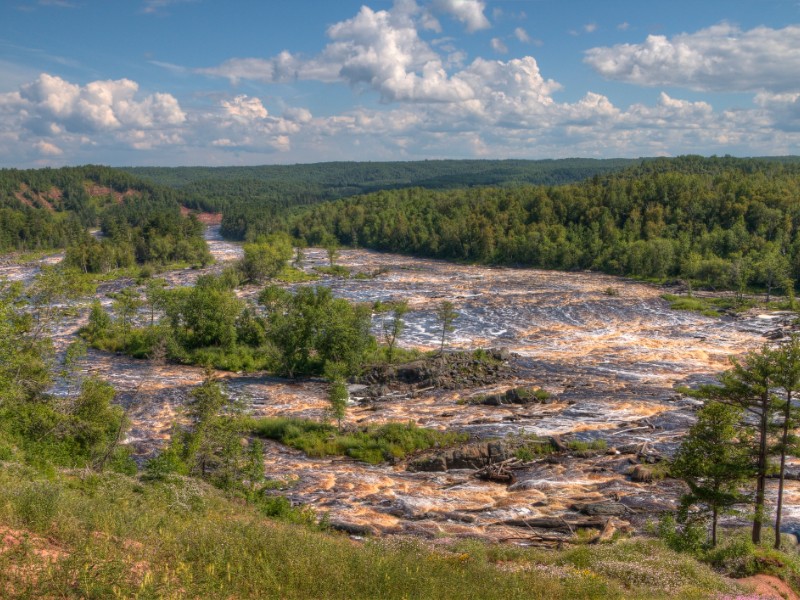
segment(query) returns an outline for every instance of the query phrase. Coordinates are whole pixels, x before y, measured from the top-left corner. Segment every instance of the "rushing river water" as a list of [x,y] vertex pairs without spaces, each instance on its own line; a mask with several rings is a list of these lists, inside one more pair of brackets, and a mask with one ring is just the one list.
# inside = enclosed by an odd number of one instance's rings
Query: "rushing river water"
[[[659,451],[671,452],[692,422],[697,402],[676,395],[673,385],[708,380],[727,367],[728,357],[759,346],[772,322],[765,314],[724,321],[669,309],[656,287],[600,274],[470,266],[357,250],[342,250],[339,262],[353,271],[376,275],[366,279],[328,278],[308,285],[328,285],[337,296],[356,301],[407,300],[410,308],[401,344],[429,349],[437,347],[440,334],[433,311],[443,299],[453,302],[459,314],[448,344],[459,347],[505,347],[520,356],[514,377],[491,387],[458,391],[430,390],[415,397],[349,407],[348,422],[412,421],[422,426],[459,429],[481,439],[523,433],[570,435],[583,439],[603,438],[610,447],[646,442]],[[506,519],[564,515],[573,503],[621,498],[631,510],[631,520],[642,521],[659,509],[673,507],[680,490],[676,483],[633,483],[626,474],[631,465],[627,457],[613,454],[558,463],[533,464],[515,487],[475,480],[469,472],[408,473],[403,465],[371,466],[345,459],[312,459],[273,442],[266,446],[265,465],[269,477],[294,480],[287,494],[293,500],[328,512],[335,521],[379,532],[401,532],[445,536],[521,537],[500,523]],[[85,362],[85,371],[97,373],[115,384],[134,424],[127,440],[144,457],[166,440],[188,391],[203,379],[201,369],[151,363],[92,351]],[[326,387],[322,381],[289,381],[267,376],[220,373],[232,395],[245,399],[255,414],[323,418],[326,407]],[[491,407],[461,403],[462,397],[529,384],[549,390],[556,401],[548,405]],[[207,229],[208,246],[219,263],[204,270],[182,270],[164,274],[170,285],[189,285],[203,272],[218,272],[226,262],[242,257],[241,247],[221,239],[216,225]],[[800,525],[800,490],[792,481],[786,495],[786,526]],[[0,265],[0,276],[27,281],[39,266]],[[54,338],[66,343],[86,317],[66,320]],[[305,270],[328,263],[324,249],[306,250]],[[124,281],[105,284],[100,294],[133,283]],[[259,290],[246,287],[240,295],[252,298]],[[376,315],[374,325],[377,333],[381,325]]]

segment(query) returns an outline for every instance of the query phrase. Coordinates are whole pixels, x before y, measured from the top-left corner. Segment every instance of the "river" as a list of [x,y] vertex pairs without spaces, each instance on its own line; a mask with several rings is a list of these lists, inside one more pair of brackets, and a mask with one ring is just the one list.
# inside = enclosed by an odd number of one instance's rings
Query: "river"
[[[440,335],[433,310],[443,299],[453,302],[459,315],[447,344],[459,348],[504,347],[519,355],[514,376],[489,387],[455,391],[432,390],[407,399],[349,406],[347,423],[415,422],[421,426],[462,430],[480,439],[526,433],[604,439],[610,447],[646,442],[658,452],[671,453],[691,423],[698,403],[675,392],[676,385],[709,381],[728,365],[728,357],[760,346],[772,324],[771,316],[752,313],[743,318],[715,319],[670,309],[658,287],[590,272],[567,273],[527,269],[480,267],[354,249],[342,250],[338,263],[370,278],[325,278],[307,285],[329,285],[336,296],[356,301],[407,300],[410,308],[400,345],[429,349],[437,347]],[[410,473],[403,464],[372,466],[345,459],[313,459],[275,443],[267,443],[264,464],[268,477],[293,481],[286,494],[296,503],[308,504],[342,524],[379,533],[412,533],[445,538],[471,536],[505,540],[514,536],[503,520],[566,515],[573,503],[624,499],[637,524],[674,505],[681,488],[674,482],[636,483],[629,479],[630,459],[614,453],[550,464],[535,464],[522,474],[523,485],[509,486],[475,480],[470,472]],[[166,441],[189,390],[203,379],[199,368],[157,364],[91,351],[82,368],[114,383],[133,423],[126,441],[144,458]],[[327,389],[323,381],[289,381],[258,374],[219,373],[231,394],[244,400],[255,415],[324,418]],[[465,397],[527,384],[548,390],[555,402],[532,406],[481,406],[462,403]],[[191,285],[201,273],[217,272],[242,255],[240,245],[222,240],[217,226],[210,226],[206,236],[217,264],[205,269],[173,271],[164,275],[170,285]],[[790,481],[786,503],[786,528],[800,528],[800,487]],[[28,281],[39,266],[34,263],[24,266],[0,265],[0,275]],[[85,310],[79,317],[64,320],[55,339],[69,341],[85,318]],[[327,264],[327,254],[320,248],[305,251],[305,270]],[[125,281],[103,284],[100,294],[134,283]],[[246,286],[239,295],[253,298],[259,289]],[[379,315],[373,324],[379,332]]]

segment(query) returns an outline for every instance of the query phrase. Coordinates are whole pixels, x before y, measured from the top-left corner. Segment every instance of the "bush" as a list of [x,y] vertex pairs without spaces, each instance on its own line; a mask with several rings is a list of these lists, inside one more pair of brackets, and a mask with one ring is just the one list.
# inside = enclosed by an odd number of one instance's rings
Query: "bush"
[[268,418],[251,421],[251,428],[254,435],[275,440],[300,450],[313,457],[337,456],[346,456],[372,464],[376,464],[395,459],[402,459],[412,453],[434,447],[447,446],[468,440],[468,435],[422,428],[412,423],[391,423],[377,427],[373,426],[349,431],[338,432],[336,428],[330,425],[302,419],[280,418]]
[[51,524],[57,513],[61,491],[60,487],[50,482],[44,481],[37,481],[29,484],[18,491],[12,501],[15,513],[24,526],[39,531],[46,530]]

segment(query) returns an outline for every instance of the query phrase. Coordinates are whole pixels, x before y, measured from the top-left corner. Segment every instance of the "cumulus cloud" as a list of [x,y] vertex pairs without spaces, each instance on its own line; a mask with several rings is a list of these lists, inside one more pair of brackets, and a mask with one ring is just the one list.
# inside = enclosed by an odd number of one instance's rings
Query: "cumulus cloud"
[[740,92],[755,91],[785,92],[800,89],[800,26],[788,26],[782,29],[759,27],[746,31],[727,22],[692,33],[684,33],[670,38],[660,35],[649,35],[642,44],[622,44],[611,47],[599,47],[588,50],[584,60],[605,78],[641,85],[681,87],[702,91]]
[[447,14],[464,24],[467,31],[472,32],[488,28],[491,26],[487,18],[484,13],[485,7],[485,2],[481,0],[434,0],[431,7],[436,11]]
[[356,88],[365,87],[377,91],[384,102],[405,101],[438,102],[460,100],[472,93],[455,79],[449,77],[440,56],[424,41],[419,37],[415,22],[406,7],[399,11],[374,11],[364,5],[353,18],[331,25],[327,32],[330,42],[318,56],[303,60],[286,51],[272,58],[234,58],[218,66],[199,70],[203,74],[226,77],[234,84],[245,78],[265,82],[277,82],[293,80],[312,80],[326,82],[343,81]]
[[18,108],[26,114],[30,128],[41,130],[55,127],[74,132],[106,131],[127,128],[149,128],[180,125],[185,119],[185,114],[176,99],[169,94],[156,93],[137,100],[138,84],[128,79],[95,81],[83,86],[73,84],[59,77],[44,73],[36,80],[22,86],[18,95]]
[[268,112],[259,98],[252,98],[245,95],[240,95],[229,101],[223,100],[221,104],[227,114],[232,117],[246,121],[250,121],[256,119],[263,119],[268,116]]

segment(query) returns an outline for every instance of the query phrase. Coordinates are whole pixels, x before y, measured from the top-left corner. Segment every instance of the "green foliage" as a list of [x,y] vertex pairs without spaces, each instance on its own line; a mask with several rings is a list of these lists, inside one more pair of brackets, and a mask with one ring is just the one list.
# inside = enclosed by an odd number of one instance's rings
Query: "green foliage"
[[314,271],[320,274],[327,275],[340,278],[347,279],[349,278],[351,274],[350,269],[341,265],[331,265],[327,266],[320,266],[314,267]]
[[608,446],[606,440],[602,439],[595,439],[590,441],[576,440],[572,440],[566,445],[569,449],[576,452],[599,451],[606,450]]
[[505,439],[506,443],[513,449],[515,457],[524,461],[529,461],[546,456],[555,452],[556,448],[553,444],[551,439],[533,434],[508,434]]
[[454,329],[453,323],[458,316],[458,314],[455,310],[453,303],[445,300],[440,303],[436,309],[436,315],[441,331],[441,341],[440,352],[444,351],[447,334],[453,331]]
[[313,457],[336,456],[348,456],[368,463],[375,464],[395,459],[402,459],[411,453],[434,447],[442,447],[466,441],[467,435],[421,428],[411,423],[392,423],[375,427],[368,427],[354,430],[340,431],[329,425],[308,420],[283,418],[255,419],[251,424],[251,430],[255,435],[269,439],[273,439],[300,450]]
[[698,518],[697,514],[690,514],[692,507],[698,505],[707,512],[711,512],[711,545],[717,545],[717,516],[745,499],[739,491],[740,485],[749,478],[753,467],[748,433],[741,425],[744,411],[741,407],[712,402],[705,405],[698,413],[698,419],[682,442],[671,467],[672,475],[683,479],[691,490],[681,498],[681,519]]
[[305,287],[290,295],[268,288],[260,296],[260,302],[269,304],[269,337],[279,353],[279,371],[290,376],[301,374],[321,373],[326,363],[333,362],[344,364],[344,375],[355,374],[376,345],[370,333],[371,315],[370,307],[354,305],[342,299],[335,299],[328,287]]
[[556,187],[480,187],[443,191],[420,188],[382,191],[351,199],[316,205],[286,217],[288,231],[312,245],[333,234],[342,244],[356,244],[373,249],[448,259],[497,264],[522,265],[564,270],[589,269],[656,280],[680,278],[696,285],[736,290],[740,297],[751,284],[770,291],[800,277],[800,260],[798,188],[799,163],[750,159],[686,157],[646,160],[626,170]]
[[[109,167],[86,166],[55,169],[27,170],[0,170],[0,251],[66,247],[65,264],[86,273],[105,273],[113,269],[129,267],[135,263],[165,264],[179,262],[209,263],[210,259],[202,233],[202,225],[195,220],[181,215],[179,209],[181,194]],[[99,240],[88,234],[86,230],[99,224],[102,228],[105,238]]]
[[[90,477],[57,473],[48,480],[25,468],[0,468],[0,524],[28,534],[24,544],[0,554],[3,595],[10,598],[194,597],[201,598],[438,598],[445,600],[559,598],[614,599],[631,598],[707,598],[736,591],[733,584],[687,556],[673,553],[656,540],[623,541],[617,544],[548,551],[469,541],[435,549],[414,540],[376,539],[358,545],[348,538],[291,523],[303,509],[279,499],[248,503],[231,499],[196,479],[174,477],[166,481],[145,482],[109,473]],[[264,512],[276,513],[281,520],[266,519]],[[58,551],[44,559],[39,549]]]
[[240,267],[244,275],[245,280],[256,283],[275,278],[287,267],[287,262],[292,258],[293,252],[291,239],[284,233],[270,235],[265,238],[261,238],[257,241],[243,246],[244,256],[241,262]]
[[346,411],[349,395],[345,381],[340,378],[335,378],[329,383],[328,399],[330,406],[330,414],[333,419],[337,421],[338,430],[341,431],[341,424],[346,415]]
[[663,294],[662,298],[670,303],[670,308],[676,310],[684,310],[698,312],[706,316],[713,317],[719,317],[722,311],[743,311],[750,308],[754,305],[754,301],[741,298],[683,296],[668,294]]

